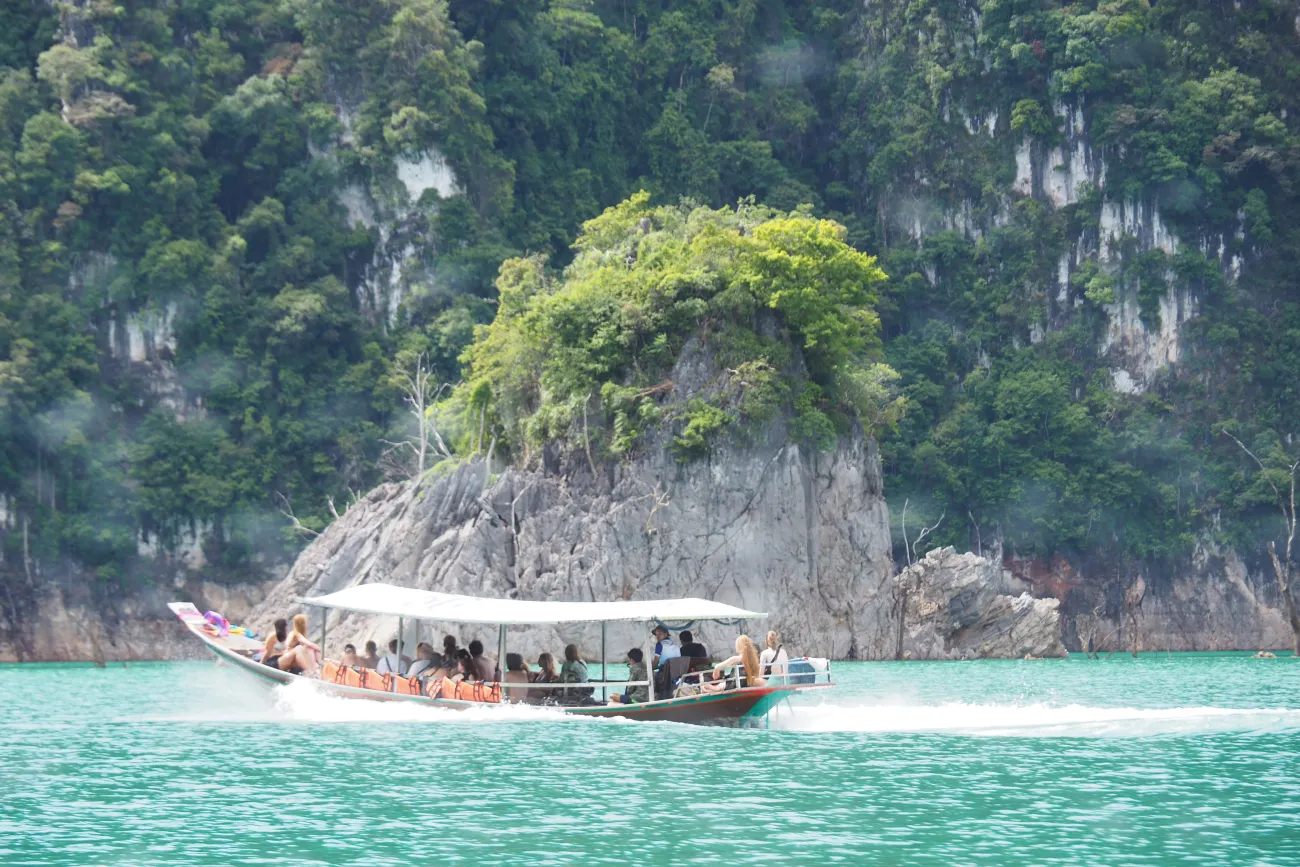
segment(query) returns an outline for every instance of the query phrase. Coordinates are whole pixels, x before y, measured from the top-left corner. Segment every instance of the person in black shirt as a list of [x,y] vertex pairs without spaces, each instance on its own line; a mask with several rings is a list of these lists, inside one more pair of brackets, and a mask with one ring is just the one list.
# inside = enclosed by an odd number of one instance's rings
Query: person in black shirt
[[706,648],[701,644],[694,641],[692,633],[688,630],[684,630],[679,633],[681,657],[708,659],[708,654]]

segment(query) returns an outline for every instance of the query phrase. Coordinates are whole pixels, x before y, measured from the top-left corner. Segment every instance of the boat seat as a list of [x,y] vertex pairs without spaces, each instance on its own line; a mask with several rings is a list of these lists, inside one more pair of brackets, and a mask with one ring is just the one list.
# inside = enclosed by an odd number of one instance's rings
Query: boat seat
[[797,659],[787,662],[787,675],[786,682],[790,684],[811,684],[816,682],[816,668],[805,659]]
[[663,671],[668,679],[670,685],[675,684],[689,669],[692,662],[692,658],[686,657],[677,657],[666,660],[661,667],[661,671]]
[[388,692],[392,692],[392,675],[381,674],[374,670],[370,669],[364,669],[361,673],[362,687],[368,689]]
[[688,671],[691,664],[691,657],[674,657],[663,662],[655,678],[655,696],[673,695],[680,678]]
[[445,698],[453,698],[463,701],[491,703],[499,703],[501,699],[501,688],[499,683],[479,682],[454,682],[445,678],[441,695]]

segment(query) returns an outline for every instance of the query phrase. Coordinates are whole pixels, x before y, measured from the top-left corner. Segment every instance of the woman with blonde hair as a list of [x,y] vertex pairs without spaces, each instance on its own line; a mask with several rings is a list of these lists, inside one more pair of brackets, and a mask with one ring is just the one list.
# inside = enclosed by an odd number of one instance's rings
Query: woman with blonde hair
[[307,615],[299,613],[292,618],[293,630],[285,642],[285,648],[278,661],[278,669],[294,674],[311,673],[316,669],[321,652],[321,648],[306,637],[307,623]]
[[548,652],[542,652],[537,659],[537,664],[541,670],[532,674],[531,679],[533,683],[560,683],[560,676],[555,665],[554,656]]
[[780,678],[779,683],[784,683],[787,672],[788,656],[781,642],[779,634],[775,631],[768,631],[765,641],[766,645],[760,656],[760,663],[763,674],[774,679]]
[[762,675],[758,652],[752,640],[748,636],[741,634],[735,642],[736,655],[714,665],[712,678],[715,682],[721,677],[724,670],[740,664],[744,667],[746,686],[764,686],[766,682]]

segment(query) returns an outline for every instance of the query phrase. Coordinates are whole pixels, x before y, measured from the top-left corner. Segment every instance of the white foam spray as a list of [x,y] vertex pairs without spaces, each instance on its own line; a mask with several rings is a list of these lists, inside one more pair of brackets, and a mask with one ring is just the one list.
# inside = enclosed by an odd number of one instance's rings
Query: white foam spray
[[1190,735],[1229,732],[1270,732],[1300,729],[1300,709],[1247,709],[1208,707],[1162,708],[1094,707],[1075,704],[1059,706],[1044,704],[1019,705],[948,703],[933,705],[795,705],[777,710],[769,721],[772,729],[815,732],[938,733],[972,736],[1058,737],[1137,737],[1159,735]]
[[526,705],[491,704],[463,709],[446,708],[412,701],[377,701],[347,698],[331,694],[309,682],[299,681],[275,688],[273,709],[279,718],[286,721],[310,723],[380,723],[403,722],[470,723],[574,719],[557,709]]

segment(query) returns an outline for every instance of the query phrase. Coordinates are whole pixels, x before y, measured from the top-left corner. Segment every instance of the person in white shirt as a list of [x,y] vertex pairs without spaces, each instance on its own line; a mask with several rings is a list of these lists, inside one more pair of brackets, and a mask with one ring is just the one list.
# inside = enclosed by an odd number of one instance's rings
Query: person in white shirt
[[435,668],[435,653],[431,645],[425,642],[418,642],[416,650],[416,658],[406,670],[405,677],[416,677],[426,671]]
[[681,657],[680,649],[671,639],[668,629],[662,625],[657,625],[652,633],[657,640],[654,651],[653,667],[657,668],[664,662],[669,659]]
[[775,631],[768,631],[765,641],[766,646],[760,656],[760,667],[764,674],[777,683],[784,683],[787,672],[788,655],[780,641],[780,635]]
[[392,674],[403,675],[411,662],[411,657],[403,655],[399,662],[398,653],[398,642],[396,638],[389,641],[389,653],[380,658],[375,670],[380,674]]

